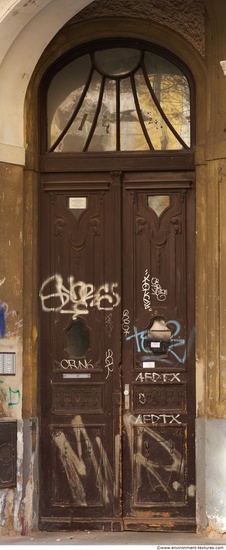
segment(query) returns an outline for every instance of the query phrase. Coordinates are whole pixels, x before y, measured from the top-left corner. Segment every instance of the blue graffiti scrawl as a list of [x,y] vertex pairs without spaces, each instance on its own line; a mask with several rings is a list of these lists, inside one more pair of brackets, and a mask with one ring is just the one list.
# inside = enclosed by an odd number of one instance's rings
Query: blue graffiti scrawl
[[[166,326],[174,326],[175,328],[174,332],[170,340],[170,344],[168,348],[168,358],[164,357],[159,357],[155,359],[162,362],[166,364],[173,364],[173,362],[170,358],[170,353],[179,363],[184,364],[186,360],[186,343],[184,339],[179,337],[180,329],[180,322],[173,320],[166,322]],[[148,334],[148,330],[138,332],[136,327],[134,327],[134,333],[130,336],[126,337],[126,340],[135,339],[137,351],[138,353],[143,352],[147,353],[147,350],[145,346]],[[192,330],[188,342],[187,350],[189,355],[190,348],[194,339],[194,330]],[[154,356],[151,352],[140,359],[145,360],[150,359],[150,354],[153,358]],[[176,353],[175,348],[178,348]]]
[[1,304],[0,307],[0,335],[3,339],[5,336],[5,315],[4,308]]

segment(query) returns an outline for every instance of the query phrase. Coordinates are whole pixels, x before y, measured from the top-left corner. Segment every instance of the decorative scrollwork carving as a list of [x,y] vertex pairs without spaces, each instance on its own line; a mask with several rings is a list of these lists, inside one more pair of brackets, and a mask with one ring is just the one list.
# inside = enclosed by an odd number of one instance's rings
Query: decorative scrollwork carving
[[66,223],[64,219],[62,218],[58,218],[55,222],[54,227],[55,225],[55,236],[62,236],[62,232],[63,228],[64,227]]
[[171,221],[172,225],[173,223],[174,229],[175,234],[181,234],[182,232],[182,227],[181,220],[178,218],[172,218]]
[[89,225],[92,227],[93,231],[94,234],[99,236],[100,234],[100,229],[99,231],[100,224],[99,220],[96,218],[94,218],[89,221]]
[[135,233],[138,235],[142,235],[143,233],[144,226],[148,223],[147,222],[144,218],[139,218],[136,220],[136,224]]

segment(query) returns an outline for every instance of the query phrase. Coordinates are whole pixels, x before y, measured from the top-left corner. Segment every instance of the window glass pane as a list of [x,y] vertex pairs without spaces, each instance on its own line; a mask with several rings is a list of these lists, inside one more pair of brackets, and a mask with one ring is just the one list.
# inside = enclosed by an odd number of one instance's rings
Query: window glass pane
[[137,112],[132,91],[131,87],[131,83],[129,78],[122,80],[120,86],[120,106],[121,110],[120,123],[121,151],[129,150],[149,150],[149,147],[143,133],[143,131],[139,121]]
[[169,195],[149,195],[148,198],[148,206],[155,212],[158,217],[168,208],[170,203],[170,199]]
[[116,82],[112,80],[106,80],[102,103],[95,131],[90,144],[88,148],[89,151],[116,151]]
[[84,357],[87,353],[90,347],[90,332],[83,320],[79,318],[75,320],[72,320],[70,326],[66,332],[66,350],[70,356],[77,358]]
[[[145,66],[148,74],[149,80],[152,86],[157,99],[170,122],[180,136],[189,147],[190,145],[190,93],[187,79],[177,67],[168,61],[156,55],[149,52],[145,52]],[[171,147],[166,147],[167,149],[172,148],[181,148],[182,146],[179,142],[176,147],[172,142]],[[172,135],[170,139],[172,140]]]
[[[134,48],[112,48],[84,55],[70,63],[55,75],[49,87],[47,99],[48,127],[48,149],[56,152],[109,151],[120,151],[179,150],[190,146],[190,93],[188,81],[179,69],[168,61],[157,55],[147,51],[143,55],[142,51]],[[118,97],[116,89],[121,90]]]
[[101,70],[101,72],[112,77],[115,76],[125,76],[131,71],[135,69],[139,61],[140,61],[141,51],[130,48],[111,48],[113,49],[99,51],[95,52],[94,58],[96,63],[96,68]]
[[77,104],[85,85],[91,66],[90,56],[86,55],[75,60],[58,72],[54,77],[49,87],[47,99],[48,127],[48,148],[50,148],[65,127]]
[[[94,74],[88,90],[78,114],[61,141],[55,151],[70,152],[81,152],[85,144],[87,138],[90,132],[95,114],[100,91],[101,81],[102,77],[96,72]],[[74,107],[74,101],[73,97],[69,97],[60,107],[61,113],[67,112],[69,109],[72,114]],[[77,90],[77,94],[80,94],[80,90]]]
[[160,150],[175,149],[183,147],[182,146],[174,135],[161,115],[154,101],[151,96],[149,89],[148,89],[143,75],[141,69],[135,76],[136,88],[140,107],[145,126],[154,149],[156,150]]

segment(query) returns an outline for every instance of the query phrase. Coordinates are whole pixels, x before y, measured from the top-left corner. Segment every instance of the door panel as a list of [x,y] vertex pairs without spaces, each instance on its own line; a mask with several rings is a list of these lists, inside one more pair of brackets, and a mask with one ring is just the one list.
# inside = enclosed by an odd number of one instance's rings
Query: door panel
[[101,518],[103,524],[109,529],[109,518],[117,518],[119,511],[119,465],[120,441],[119,426],[120,370],[121,290],[120,286],[121,192],[117,178],[102,176],[99,180],[87,182],[78,176],[72,184],[43,181],[41,195],[41,227],[42,261],[40,297],[41,303],[41,376],[40,380],[41,422],[41,527],[52,528],[57,523],[62,527],[71,528],[76,524],[97,526],[97,518]]
[[148,182],[148,175],[125,176],[123,194],[123,249],[124,253],[123,272],[123,312],[127,312],[129,330],[124,335],[122,363],[124,398],[124,456],[129,456],[123,465],[124,524],[126,529],[152,528],[170,530],[181,528],[191,530],[195,528],[194,477],[194,424],[195,410],[194,361],[194,249],[194,199],[192,185],[189,181],[180,182],[171,178],[168,182]]
[[170,173],[97,173],[91,174],[43,175],[40,197],[40,251],[42,256],[40,277],[41,331],[40,362],[40,398],[41,420],[40,461],[41,491],[40,527],[45,529],[64,528],[90,528],[110,530],[132,529],[191,530],[195,528],[194,430],[195,408],[194,357],[194,190],[190,174]]

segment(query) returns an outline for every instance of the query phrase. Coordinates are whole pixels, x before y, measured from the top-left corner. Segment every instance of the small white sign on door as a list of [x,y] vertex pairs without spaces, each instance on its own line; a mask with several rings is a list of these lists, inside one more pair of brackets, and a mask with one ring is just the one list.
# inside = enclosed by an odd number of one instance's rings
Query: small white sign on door
[[144,369],[145,368],[155,368],[155,362],[151,361],[146,361],[142,363]]
[[86,209],[87,202],[87,198],[85,197],[69,197],[69,209]]

